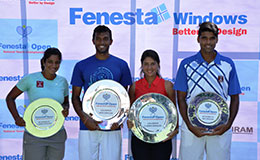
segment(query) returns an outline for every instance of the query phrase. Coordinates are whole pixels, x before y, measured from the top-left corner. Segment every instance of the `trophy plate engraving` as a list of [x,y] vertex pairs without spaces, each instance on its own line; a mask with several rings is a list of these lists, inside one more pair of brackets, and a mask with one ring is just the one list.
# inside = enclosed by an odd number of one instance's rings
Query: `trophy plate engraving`
[[149,143],[157,143],[162,141],[168,138],[167,134],[168,134],[175,130],[177,123],[177,110],[173,102],[167,97],[161,94],[155,93],[148,93],[138,98],[132,105],[129,114],[129,120],[133,123],[133,127],[131,129],[134,135],[143,141]]
[[210,131],[220,125],[224,124],[228,121],[229,115],[229,109],[227,104],[223,98],[219,95],[215,93],[209,92],[204,92],[195,96],[190,103],[187,110],[189,119],[191,123],[195,126],[206,128]]
[[127,116],[130,106],[130,102],[128,94],[126,90],[122,85],[115,81],[106,79],[105,80],[101,80],[96,82],[89,87],[86,92],[83,98],[83,111],[93,118],[94,119],[98,121],[102,121],[102,122],[99,126],[101,130],[110,130],[111,127],[113,123],[117,123],[120,125],[124,121]]
[[63,108],[60,103],[55,100],[48,98],[41,98],[32,102],[25,110],[23,119],[25,120],[26,124],[25,129],[31,134],[37,137],[44,138],[51,136],[58,132],[62,127],[65,119],[62,113]]

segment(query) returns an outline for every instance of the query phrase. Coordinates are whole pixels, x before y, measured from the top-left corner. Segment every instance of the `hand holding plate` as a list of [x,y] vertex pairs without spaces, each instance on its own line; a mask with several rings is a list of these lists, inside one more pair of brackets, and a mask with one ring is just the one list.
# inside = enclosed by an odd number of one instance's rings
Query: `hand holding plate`
[[24,122],[23,118],[19,117],[16,121],[15,119],[15,124],[22,127],[26,125],[25,120]]
[[85,118],[85,120],[83,120],[84,125],[90,130],[100,130],[100,128],[98,124],[102,123],[102,121],[97,121],[95,120],[91,117],[85,113],[84,112]]
[[119,128],[121,126],[117,123],[113,123],[111,127],[111,130],[115,130]]
[[230,127],[230,126],[226,124],[222,124],[224,125],[221,125],[212,130],[212,133],[208,135],[214,136],[212,135],[221,135],[227,131]]
[[130,130],[134,125],[133,122],[129,120],[127,120],[127,126]]
[[165,142],[167,141],[170,140],[179,133],[179,129],[177,127],[176,129],[168,134],[167,133],[168,138],[162,141]]
[[67,117],[69,113],[69,109],[67,108],[66,108],[62,110],[62,113],[64,117]]
[[207,128],[192,126],[194,125],[190,125],[189,129],[195,136],[200,137],[207,135],[209,135],[208,130]]

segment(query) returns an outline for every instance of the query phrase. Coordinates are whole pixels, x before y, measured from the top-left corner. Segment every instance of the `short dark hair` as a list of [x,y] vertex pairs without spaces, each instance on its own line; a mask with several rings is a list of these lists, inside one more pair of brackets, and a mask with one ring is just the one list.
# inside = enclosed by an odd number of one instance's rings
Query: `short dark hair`
[[[141,64],[143,64],[143,63],[145,59],[145,58],[149,57],[156,61],[158,64],[159,66],[160,64],[160,59],[158,53],[156,51],[149,49],[147,50],[145,50],[142,55],[141,58]],[[158,70],[156,74],[157,74],[157,76],[161,77],[160,72],[160,70]],[[141,68],[140,77],[143,77],[143,73],[144,74],[142,69]]]
[[41,62],[41,68],[43,72],[44,68],[44,65],[43,65],[49,57],[53,55],[57,55],[59,57],[60,63],[62,60],[62,55],[60,51],[59,50],[59,49],[53,47],[51,48],[47,48],[49,49],[45,50],[44,54],[40,62]]
[[217,38],[218,36],[219,30],[216,24],[212,22],[204,22],[200,24],[199,27],[200,27],[199,30],[198,37],[200,37],[202,33],[202,32],[209,31],[207,32],[212,32]]
[[112,40],[112,32],[111,31],[107,26],[103,25],[98,25],[94,30],[92,39],[94,40],[96,32],[97,33],[99,33],[108,32],[111,40]]

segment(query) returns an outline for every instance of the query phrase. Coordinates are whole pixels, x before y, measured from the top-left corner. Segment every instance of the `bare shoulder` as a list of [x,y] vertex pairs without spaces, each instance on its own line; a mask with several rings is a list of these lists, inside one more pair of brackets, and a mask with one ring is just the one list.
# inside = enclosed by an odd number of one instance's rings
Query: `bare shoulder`
[[174,85],[171,81],[165,80],[165,88],[168,95],[168,98],[170,98],[172,102],[176,105],[176,97],[175,92],[173,88],[173,84]]
[[130,87],[128,91],[130,98],[133,97],[134,97],[135,89],[135,81]]
[[173,88],[174,84],[170,81],[169,80],[165,80],[165,88]]

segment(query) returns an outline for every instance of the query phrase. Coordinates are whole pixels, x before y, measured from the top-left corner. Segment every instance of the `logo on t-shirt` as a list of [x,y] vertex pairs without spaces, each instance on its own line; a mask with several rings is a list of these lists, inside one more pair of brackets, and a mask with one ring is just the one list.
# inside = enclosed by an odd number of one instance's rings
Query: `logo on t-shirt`
[[44,82],[42,81],[37,81],[36,87],[39,88],[43,88],[44,86]]
[[105,67],[98,67],[94,73],[93,72],[91,76],[90,74],[90,81],[89,86],[93,84],[95,82],[99,80],[108,79],[112,79],[113,81],[113,75],[111,71],[107,68]]
[[224,81],[224,77],[222,76],[218,76],[218,82],[223,82]]

